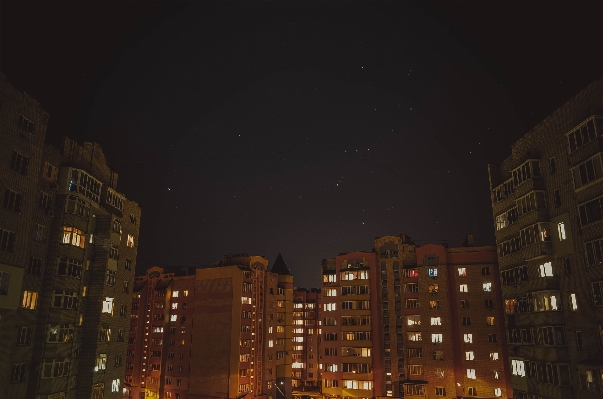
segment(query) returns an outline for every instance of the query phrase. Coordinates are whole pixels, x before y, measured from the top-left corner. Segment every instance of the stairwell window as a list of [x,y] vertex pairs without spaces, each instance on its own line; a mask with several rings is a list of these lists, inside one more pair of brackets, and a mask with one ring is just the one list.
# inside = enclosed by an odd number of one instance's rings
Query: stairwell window
[[562,222],[557,224],[559,239],[561,241],[563,241],[567,239],[565,227],[565,224]]
[[569,296],[570,310],[573,311],[577,311],[578,309],[576,294],[575,293],[571,293]]

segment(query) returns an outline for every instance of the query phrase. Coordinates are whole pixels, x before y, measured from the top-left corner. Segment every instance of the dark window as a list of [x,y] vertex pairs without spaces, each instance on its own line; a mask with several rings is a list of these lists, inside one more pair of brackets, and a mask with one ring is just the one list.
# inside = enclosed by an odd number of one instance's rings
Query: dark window
[[550,158],[549,163],[549,171],[551,175],[555,174],[556,172],[556,167],[555,158],[553,157],[554,158]]
[[3,205],[5,209],[9,209],[15,212],[20,213],[21,210],[22,196],[21,194],[7,188],[5,189]]
[[22,115],[20,115],[19,118],[18,124],[19,128],[23,129],[32,134],[34,134],[35,130],[35,124],[31,121],[26,118]]
[[490,273],[489,267],[483,267],[482,270],[482,275],[486,276],[491,274]]
[[601,198],[597,198],[579,206],[579,210],[581,225],[583,226],[599,221],[603,219],[603,214],[601,210],[600,202]]
[[572,273],[571,262],[569,257],[568,257],[564,259],[564,263],[565,273],[567,275],[571,275]]
[[11,376],[11,383],[23,382],[26,378],[26,372],[27,366],[24,362],[20,364],[14,364],[12,365]]
[[16,151],[13,151],[10,167],[14,170],[22,174],[27,175],[28,171],[29,158],[20,153]]
[[51,210],[52,208],[52,204],[53,200],[52,196],[44,192],[40,192],[40,200],[39,207],[42,209],[47,210]]
[[578,350],[582,350],[583,348],[583,344],[582,335],[581,331],[576,331],[576,345]]
[[560,207],[561,205],[561,198],[559,189],[555,189],[557,190],[554,190],[554,203],[555,207]]
[[42,260],[37,258],[31,257],[27,271],[28,274],[39,276],[41,275],[42,264]]
[[3,250],[9,252],[14,252],[16,234],[13,232],[8,231],[0,228],[0,250]]

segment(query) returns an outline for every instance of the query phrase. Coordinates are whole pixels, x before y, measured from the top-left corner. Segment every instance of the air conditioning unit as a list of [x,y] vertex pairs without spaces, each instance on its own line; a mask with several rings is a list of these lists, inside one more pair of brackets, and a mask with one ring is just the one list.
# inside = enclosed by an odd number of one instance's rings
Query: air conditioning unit
[[56,191],[57,190],[59,189],[59,185],[57,183],[54,183],[50,184],[51,189]]

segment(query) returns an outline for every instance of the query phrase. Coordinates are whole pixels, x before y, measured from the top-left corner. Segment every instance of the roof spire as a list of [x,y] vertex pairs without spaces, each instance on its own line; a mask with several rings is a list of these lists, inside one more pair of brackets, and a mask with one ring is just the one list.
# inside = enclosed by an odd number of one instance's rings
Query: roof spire
[[291,273],[286,264],[281,254],[279,253],[270,271],[270,272],[275,273],[281,275],[291,275]]

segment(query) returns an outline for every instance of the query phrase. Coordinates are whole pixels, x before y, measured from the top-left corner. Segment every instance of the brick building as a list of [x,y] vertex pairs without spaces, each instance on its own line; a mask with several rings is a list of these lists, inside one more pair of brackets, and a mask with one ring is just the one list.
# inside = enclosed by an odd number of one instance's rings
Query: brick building
[[603,119],[603,80],[597,80],[537,125],[511,146],[511,155],[499,164],[489,166],[489,173],[495,229],[510,350],[512,381],[515,399],[548,398],[600,398],[603,380],[603,259],[601,254],[603,233],[603,180],[602,147]]
[[292,382],[293,392],[295,396],[300,396],[307,395],[308,392],[320,392],[319,356],[318,346],[319,342],[319,335],[318,331],[319,327],[319,309],[321,302],[321,293],[320,289],[312,288],[308,289],[295,287],[293,294],[293,350],[292,359],[293,363],[292,378]]
[[128,396],[134,398],[150,397],[176,399],[235,398],[241,396],[266,399],[291,396],[293,279],[280,255],[269,273],[267,258],[243,254],[230,256],[211,267],[189,270],[153,267],[148,270],[145,276],[137,277],[132,300],[132,311],[126,375]]
[[0,334],[5,343],[0,352],[5,360],[0,366],[0,397],[23,398],[87,398],[94,397],[115,398],[122,397],[124,366],[130,299],[137,252],[140,208],[117,190],[118,175],[110,169],[99,144],[86,143],[82,146],[70,139],[65,139],[63,149],[56,149],[44,143],[48,116],[31,97],[11,86],[4,76],[0,74],[0,132],[4,145],[0,151],[0,193],[3,205],[0,209],[0,315],[2,322]]
[[507,398],[510,387],[500,288],[495,247],[473,247],[470,235],[464,248],[450,248],[440,245],[416,246],[407,235],[378,237],[373,252],[352,252],[324,260],[322,265],[323,283],[322,289],[320,361],[323,394],[328,397],[346,398],[395,397],[454,397]]

